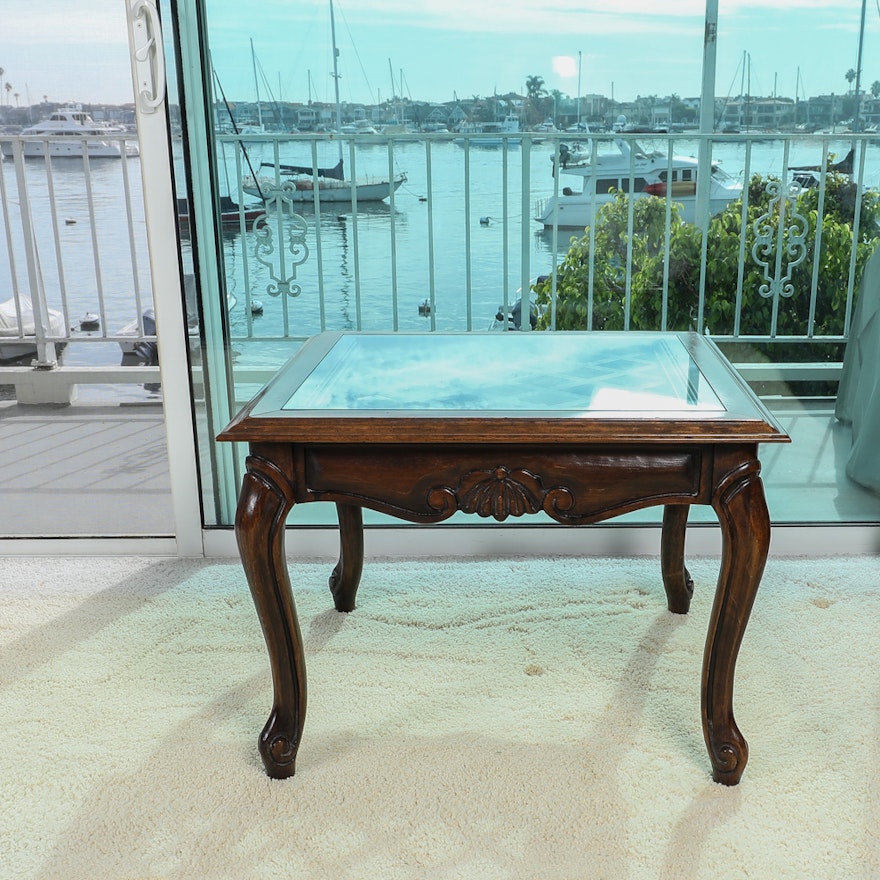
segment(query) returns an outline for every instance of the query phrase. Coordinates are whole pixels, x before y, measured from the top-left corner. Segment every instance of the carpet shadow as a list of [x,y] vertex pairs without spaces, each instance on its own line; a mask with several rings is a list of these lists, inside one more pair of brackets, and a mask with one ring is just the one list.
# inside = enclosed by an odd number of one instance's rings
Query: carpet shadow
[[[540,855],[555,859],[553,877],[628,877],[628,854],[610,849],[607,842],[633,823],[633,807],[627,793],[654,780],[635,779],[627,757],[642,745],[626,733],[638,730],[651,692],[665,686],[656,680],[657,666],[672,634],[689,620],[658,608],[658,615],[627,650],[627,659],[607,706],[577,743],[526,742],[467,732],[386,737],[372,733],[342,732],[310,740],[300,755],[297,777],[282,782],[266,779],[256,748],[257,734],[270,708],[270,681],[264,670],[224,688],[176,726],[139,763],[137,771],[116,774],[104,780],[79,804],[38,873],[38,880],[105,877],[174,880],[196,876],[206,880],[280,875],[313,879],[362,876],[364,865],[386,866],[427,850],[431,870],[394,876],[465,876],[474,852],[500,876],[529,877],[530,858],[540,867]],[[348,616],[330,609],[313,615],[308,628],[307,652],[320,652],[340,631]],[[363,788],[377,809],[364,812]],[[254,715],[255,693],[266,700]],[[224,736],[217,729],[231,724],[236,731]],[[694,687],[699,687],[699,669],[695,669]]]
[[[0,687],[8,687],[78,645],[88,640],[126,616],[136,612],[147,602],[182,585],[196,571],[214,564],[210,560],[188,560],[156,561],[134,575],[130,575],[107,589],[89,596],[72,609],[63,613],[48,623],[29,629],[26,634],[0,647]],[[76,577],[73,568],[69,576]]]
[[[629,877],[628,854],[607,847],[631,818],[621,790],[633,782],[619,778],[617,765],[626,750],[610,748],[610,733],[603,737],[594,731],[588,748],[560,744],[509,742],[489,736],[404,737],[386,741],[342,735],[325,739],[309,752],[296,777],[283,781],[267,780],[257,757],[255,732],[247,741],[220,744],[214,738],[215,716],[251,699],[255,690],[265,690],[265,675],[245,678],[175,730],[144,760],[138,772],[115,775],[78,805],[77,815],[68,823],[34,880],[75,880],[98,877],[131,880],[221,880],[283,876],[321,880],[366,876],[367,865],[375,868],[374,876],[417,877],[468,876],[470,863],[499,877]],[[364,801],[356,796],[367,786],[375,810],[364,812]],[[192,750],[213,742],[222,752]],[[510,767],[517,768],[518,777],[510,780]]]
[[[600,759],[600,773],[590,779],[589,795],[603,805],[607,823],[597,827],[586,827],[583,832],[583,844],[592,852],[603,852],[604,836],[609,826],[618,830],[630,827],[633,814],[626,794],[634,780],[622,776],[622,768],[628,755],[643,748],[644,743],[627,738],[627,731],[638,730],[652,690],[662,690],[665,683],[656,681],[658,664],[676,628],[693,623],[688,616],[672,614],[664,609],[630,651],[619,684],[604,713],[590,732],[591,753]],[[695,738],[663,715],[664,736],[681,745],[681,758],[693,758]],[[603,877],[627,877],[632,864],[627,859],[617,864],[602,861]],[[700,671],[698,667],[693,682],[695,689],[700,687]],[[693,720],[693,729],[699,734],[701,721],[698,717]]]
[[711,783],[695,797],[691,804],[678,820],[672,829],[664,860],[658,874],[659,880],[701,880],[702,857],[704,848],[711,835],[719,828],[733,820],[741,808],[743,800],[742,789],[738,786],[732,787]]
[[312,618],[308,631],[304,639],[304,648],[307,653],[320,653],[344,627],[348,612],[340,612],[330,608]]

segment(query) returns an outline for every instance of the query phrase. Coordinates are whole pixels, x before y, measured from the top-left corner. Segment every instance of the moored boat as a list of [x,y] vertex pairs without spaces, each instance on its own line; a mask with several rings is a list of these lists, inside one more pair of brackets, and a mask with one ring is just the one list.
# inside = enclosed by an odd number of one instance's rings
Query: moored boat
[[[17,309],[15,297],[0,303],[0,361],[16,360],[27,357],[36,353],[36,320],[31,299],[25,296],[19,296]],[[48,337],[65,337],[65,325],[63,313],[48,308],[46,324]],[[56,343],[59,347],[66,345],[66,342]],[[34,337],[32,341],[27,337]]]
[[[139,155],[138,146],[133,136],[126,137],[126,132],[120,127],[96,121],[78,106],[61,107],[51,114],[49,118],[21,131],[23,154],[26,158],[44,158],[47,152],[51,158],[68,157],[80,158],[84,155],[94,158],[116,158]],[[1,147],[5,156],[12,156],[12,143],[5,140]]]
[[[227,196],[221,196],[219,217],[221,225],[224,229],[239,228],[242,220],[248,227],[261,216],[265,214],[265,209],[264,205],[249,206],[239,205]],[[188,234],[191,223],[189,207],[187,199],[177,199],[179,225],[182,232]]]
[[[387,198],[406,181],[406,174],[401,172],[392,179],[345,180],[344,172],[342,140],[338,140],[339,158],[337,164],[331,168],[317,168],[269,163],[263,163],[260,167],[271,167],[275,173],[272,177],[253,174],[242,179],[242,191],[264,201],[277,197],[293,202],[328,203],[379,202]],[[336,113],[336,131],[342,132],[338,66],[339,54],[336,43],[333,1],[329,0]]]
[[314,203],[317,178],[318,199],[322,203],[351,203],[356,199],[358,203],[384,201],[406,181],[406,174],[402,172],[390,180],[383,178],[363,178],[356,181],[346,180],[343,171],[343,163],[341,158],[334,168],[316,168],[284,164],[262,163],[260,168],[270,168],[278,172],[274,175],[249,175],[242,178],[242,191],[265,201],[279,196],[289,201]]
[[489,122],[462,126],[458,131],[468,137],[459,137],[453,139],[455,143],[462,146],[468,142],[471,146],[490,147],[496,147],[504,145],[517,145],[521,143],[519,118],[515,115],[511,114],[501,121]]
[[[580,191],[567,186],[560,189],[559,195],[537,200],[534,219],[548,228],[556,225],[561,228],[583,228],[592,224],[597,210],[604,204],[614,200],[617,192],[631,193],[633,198],[669,197],[681,206],[681,218],[691,223],[695,220],[698,167],[697,158],[674,155],[670,158],[666,151],[646,151],[633,139],[615,138],[616,152],[596,151],[594,165],[592,143],[575,152],[559,147],[559,172],[582,180]],[[728,203],[741,196],[742,186],[713,163],[711,170],[709,197],[710,215],[718,214]],[[557,171],[557,154],[551,157],[554,176]]]

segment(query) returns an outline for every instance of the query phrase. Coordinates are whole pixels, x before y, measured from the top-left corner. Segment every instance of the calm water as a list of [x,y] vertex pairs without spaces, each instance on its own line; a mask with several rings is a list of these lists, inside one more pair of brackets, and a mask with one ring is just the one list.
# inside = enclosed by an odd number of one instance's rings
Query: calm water
[[[29,160],[26,164],[26,184],[37,255],[49,307],[64,313],[78,343],[69,345],[63,362],[73,365],[98,365],[119,363],[121,354],[118,344],[99,340],[103,332],[113,334],[152,303],[152,298],[139,160],[90,160],[89,187],[81,160],[65,158],[52,161],[49,174],[43,160]],[[10,298],[14,289],[13,272],[22,295],[30,295],[31,283],[28,277],[23,222],[19,208],[20,194],[12,161],[4,161],[0,167],[5,188],[3,212],[0,216],[0,302]],[[88,312],[101,317],[101,333],[80,333],[78,320]]]
[[[304,337],[324,329],[486,330],[502,302],[516,300],[521,281],[549,271],[555,256],[551,235],[531,220],[523,231],[520,215],[531,218],[535,200],[552,194],[551,143],[523,147],[466,149],[450,141],[395,144],[393,170],[406,172],[408,180],[395,194],[395,204],[363,205],[355,218],[349,205],[327,206],[316,225],[314,211],[306,205],[308,259],[296,268],[296,282],[303,288],[299,297],[272,296],[267,289],[279,270],[277,248],[268,268],[255,258],[256,238],[252,232],[223,234],[223,250],[228,287],[237,301],[230,314],[230,325],[242,363],[273,364],[290,352],[282,337]],[[50,307],[66,311],[72,327],[86,311],[102,315],[102,327],[113,334],[152,301],[138,161],[91,161],[91,193],[85,185],[81,161],[53,161],[51,181],[41,161],[27,163],[27,180],[42,271]],[[0,235],[12,241],[13,261],[5,244],[0,245],[0,301],[12,294],[12,262],[22,291],[27,291],[21,222],[14,204],[0,218]],[[119,363],[119,345],[77,332],[88,344],[70,346],[64,360],[71,364]],[[387,145],[357,146],[356,175],[389,175]],[[753,144],[751,170],[767,173],[782,167],[784,145],[779,140]],[[730,175],[741,178],[745,162],[745,144],[716,144],[715,158]],[[791,143],[789,165],[820,163],[822,142],[797,141]],[[219,185],[238,197],[235,149],[227,146]],[[310,162],[310,145],[287,143],[280,148],[281,162]],[[865,183],[880,187],[880,149],[869,146]],[[254,168],[275,155],[271,144],[253,144],[248,149]],[[18,202],[14,170],[8,161],[2,167],[8,201]],[[319,163],[333,165],[338,157],[334,144],[321,144]],[[697,141],[678,140],[674,152],[696,156]],[[850,146],[845,140],[833,140],[829,148],[841,159]],[[246,306],[250,298],[261,301],[264,314],[254,317]],[[51,223],[53,197],[58,224],[58,252]],[[424,300],[434,300],[432,315],[419,314]],[[523,158],[530,190],[523,205]],[[562,251],[574,232],[559,231]],[[191,256],[191,242],[183,239],[184,262]],[[93,240],[89,218],[94,215],[96,235]],[[501,221],[506,212],[512,219],[506,228]],[[346,146],[346,170],[351,171],[350,155]],[[663,149],[663,142],[641,144]],[[466,210],[466,181],[471,201]],[[103,291],[103,314],[97,291]]]

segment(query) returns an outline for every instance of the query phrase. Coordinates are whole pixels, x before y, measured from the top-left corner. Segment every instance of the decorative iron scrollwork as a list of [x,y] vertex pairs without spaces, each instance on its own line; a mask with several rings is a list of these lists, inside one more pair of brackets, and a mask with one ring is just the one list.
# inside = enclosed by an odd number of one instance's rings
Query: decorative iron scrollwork
[[443,512],[455,509],[502,521],[511,516],[521,516],[527,513],[533,514],[543,510],[552,516],[556,516],[571,508],[573,500],[570,490],[560,487],[545,489],[540,477],[524,469],[513,470],[501,465],[491,469],[476,470],[464,475],[455,489],[448,487],[436,487],[428,493],[428,503],[431,508]]
[[[273,204],[275,208],[274,215],[262,214],[254,221],[253,228],[256,240],[254,254],[257,261],[268,268],[270,280],[266,287],[267,294],[274,297],[284,294],[295,298],[303,292],[301,286],[295,283],[297,267],[307,261],[310,253],[306,240],[308,228],[305,218],[294,212],[293,201],[282,192],[277,192],[267,199],[267,204]],[[287,239],[286,247],[279,246],[276,250],[275,238],[282,242]]]
[[[795,291],[791,281],[793,269],[805,259],[807,251],[806,238],[808,227],[807,220],[795,210],[797,197],[803,188],[796,182],[785,183],[772,178],[766,185],[766,191],[771,197],[767,212],[754,221],[755,242],[752,248],[752,256],[756,263],[763,268],[765,283],[761,284],[758,291],[763,298],[791,297]],[[771,275],[771,261],[774,267]],[[784,257],[789,258],[786,264]]]

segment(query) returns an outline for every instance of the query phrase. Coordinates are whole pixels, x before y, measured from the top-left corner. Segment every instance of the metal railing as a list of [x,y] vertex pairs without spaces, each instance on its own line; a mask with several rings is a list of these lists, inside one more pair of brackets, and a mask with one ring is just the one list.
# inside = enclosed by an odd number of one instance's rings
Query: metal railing
[[[617,188],[637,193],[646,181],[640,162],[649,153],[674,195],[657,201],[664,213],[652,256],[657,329],[675,329],[681,238],[672,204],[693,178],[677,180],[678,155],[705,155],[743,188],[739,213],[723,232],[739,241],[723,298],[717,295],[718,229],[693,226],[689,325],[728,343],[844,344],[848,338],[859,272],[875,230],[862,229],[866,195],[880,184],[880,154],[868,136],[595,134],[581,137],[581,157],[562,168],[563,146],[572,151],[571,135],[522,132],[490,147],[477,134],[361,135],[343,139],[347,175],[402,180],[383,200],[334,202],[316,171],[321,153],[338,145],[327,135],[217,136],[217,178],[236,206],[224,217],[205,204],[180,215],[181,248],[189,248],[207,222],[216,232],[225,272],[232,344],[255,348],[304,338],[325,328],[459,330],[509,329],[511,308],[527,300],[536,276],[548,276],[539,310],[548,329],[559,327],[566,296],[559,271],[574,235],[586,257],[580,277],[584,330],[604,327],[610,309],[623,330],[642,327],[641,254],[647,232],[639,226],[639,199],[623,200],[620,243],[608,266],[602,223],[565,229],[566,180],[585,176],[577,168],[602,168],[601,156],[625,146],[628,164]],[[14,372],[4,360],[2,372],[15,385],[28,369],[52,372],[61,384],[87,381],[93,367],[95,381],[141,382],[155,376],[154,366],[137,373],[122,367],[122,352],[156,340],[145,318],[152,303],[138,161],[123,148],[117,159],[54,158],[44,137],[41,158],[25,159],[26,138],[2,136],[0,283],[7,321],[0,333],[0,356],[12,346],[33,346],[33,356]],[[852,181],[848,243],[827,226],[835,167]],[[245,190],[250,176],[261,173],[273,184],[312,185],[312,203],[287,199],[280,187],[264,201]],[[827,355],[785,368],[806,376],[833,374],[840,361]],[[840,267],[833,304],[820,268],[832,252]],[[283,167],[292,155],[304,156],[313,173],[293,179]],[[587,179],[584,200],[595,216],[606,194]],[[798,214],[803,188],[814,189],[812,219]],[[765,324],[755,323],[755,303],[767,303]],[[769,198],[768,210],[756,218],[753,205]],[[763,192],[749,184],[760,173]],[[845,168],[840,157],[853,146]],[[793,308],[801,318],[786,321]]]

